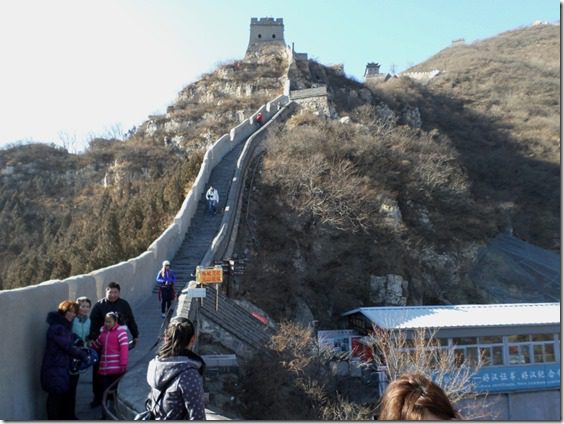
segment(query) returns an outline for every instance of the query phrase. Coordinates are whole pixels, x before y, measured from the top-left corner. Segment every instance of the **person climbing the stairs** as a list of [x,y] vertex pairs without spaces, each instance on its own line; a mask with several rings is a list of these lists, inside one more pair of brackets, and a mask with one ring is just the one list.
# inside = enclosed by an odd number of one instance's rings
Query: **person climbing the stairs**
[[166,260],[162,262],[162,267],[159,271],[156,277],[156,280],[159,285],[158,298],[161,303],[161,310],[162,318],[165,318],[167,312],[171,306],[171,304],[175,297],[175,290],[174,285],[176,281],[176,278],[174,273],[170,267],[170,262]]
[[219,195],[217,189],[216,189],[212,186],[210,186],[206,194],[206,198],[208,202],[208,213],[211,215],[215,215],[217,211],[217,207],[219,202]]

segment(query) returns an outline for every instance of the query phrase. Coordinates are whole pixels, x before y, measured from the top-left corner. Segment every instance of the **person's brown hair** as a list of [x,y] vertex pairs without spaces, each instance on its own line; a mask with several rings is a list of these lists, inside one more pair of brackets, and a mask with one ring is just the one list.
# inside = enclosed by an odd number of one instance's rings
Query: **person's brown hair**
[[420,374],[405,374],[389,384],[382,398],[378,420],[423,420],[426,412],[433,414],[438,418],[447,420],[460,418],[450,401],[444,392],[439,386]]
[[59,313],[63,314],[63,315],[70,310],[73,309],[76,314],[78,314],[79,308],[79,303],[75,301],[71,300],[64,300],[58,305],[58,309]]
[[195,333],[195,327],[191,320],[183,317],[174,317],[171,321],[164,334],[164,341],[158,353],[159,358],[163,358],[182,355],[187,350],[188,345]]

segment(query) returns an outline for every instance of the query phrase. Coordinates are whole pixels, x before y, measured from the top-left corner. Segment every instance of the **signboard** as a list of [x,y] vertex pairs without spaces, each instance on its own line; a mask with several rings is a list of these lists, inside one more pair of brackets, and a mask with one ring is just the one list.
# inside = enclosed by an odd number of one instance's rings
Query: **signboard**
[[201,284],[217,284],[223,282],[223,270],[221,266],[216,266],[214,267],[205,268],[203,267],[197,267],[196,272],[196,281]]
[[194,298],[202,298],[206,297],[206,289],[204,288],[189,288],[186,293],[187,296]]
[[358,334],[353,330],[321,330],[317,332],[319,346],[325,347],[339,352],[347,352],[351,351],[351,337]]
[[548,363],[546,364],[534,364],[517,366],[501,367],[485,367],[479,370],[474,377],[474,381],[477,391],[506,391],[527,389],[560,387],[560,363]]
[[[560,387],[560,363],[550,363],[544,364],[540,363],[538,364],[533,364],[514,366],[500,366],[484,367],[478,370],[472,378],[476,392],[508,392],[526,389],[547,389]],[[448,382],[449,376],[445,376],[445,382]]]

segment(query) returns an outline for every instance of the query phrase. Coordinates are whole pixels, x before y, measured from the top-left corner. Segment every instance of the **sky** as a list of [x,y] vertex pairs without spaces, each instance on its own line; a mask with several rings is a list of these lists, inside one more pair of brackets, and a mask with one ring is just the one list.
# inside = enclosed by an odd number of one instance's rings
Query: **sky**
[[272,17],[284,19],[286,43],[324,64],[343,64],[347,75],[362,82],[366,62],[379,62],[382,72],[399,72],[424,61],[451,44],[452,40],[462,38],[468,43],[492,37],[503,32],[532,24],[536,20],[555,22],[560,21],[560,2],[556,0],[227,0],[0,0],[0,148],[20,142],[44,142],[65,146],[72,152],[83,152],[91,138],[116,136],[145,121],[149,115],[164,113],[167,106],[173,104],[179,91],[223,62],[243,57],[248,43],[250,17]]

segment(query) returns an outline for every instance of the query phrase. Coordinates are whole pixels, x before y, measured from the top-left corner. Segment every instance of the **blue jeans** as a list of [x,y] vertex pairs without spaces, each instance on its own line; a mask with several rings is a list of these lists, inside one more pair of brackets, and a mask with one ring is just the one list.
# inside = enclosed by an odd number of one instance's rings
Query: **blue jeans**
[[210,215],[214,215],[216,214],[217,206],[217,202],[211,199],[208,199],[208,212]]

